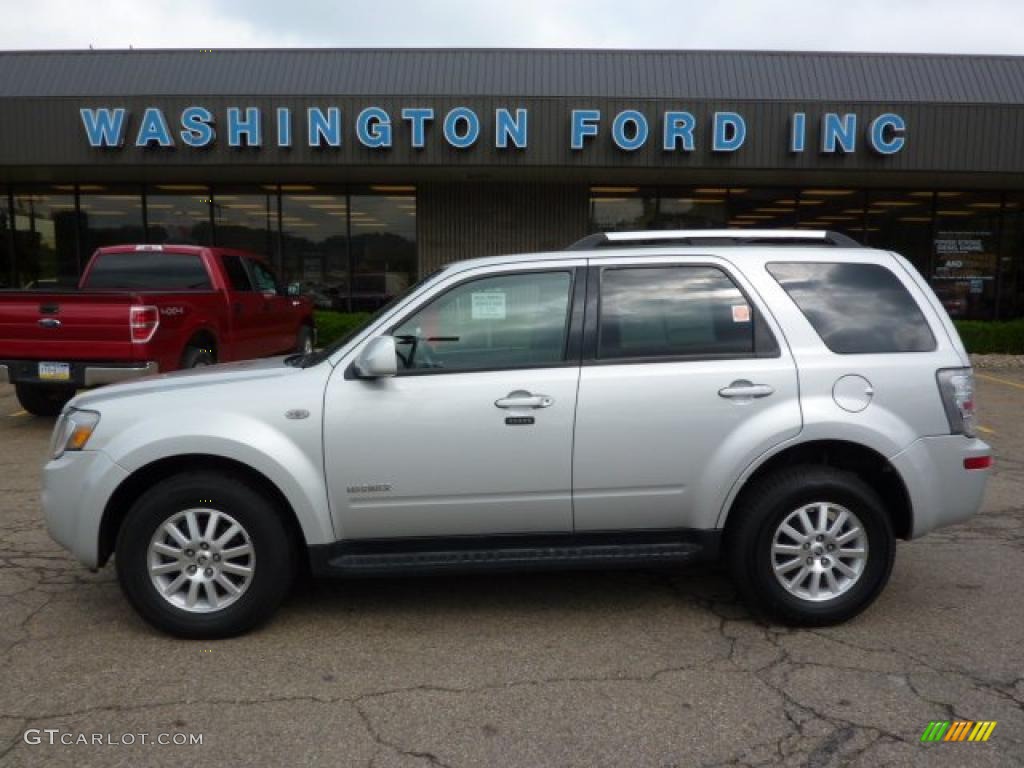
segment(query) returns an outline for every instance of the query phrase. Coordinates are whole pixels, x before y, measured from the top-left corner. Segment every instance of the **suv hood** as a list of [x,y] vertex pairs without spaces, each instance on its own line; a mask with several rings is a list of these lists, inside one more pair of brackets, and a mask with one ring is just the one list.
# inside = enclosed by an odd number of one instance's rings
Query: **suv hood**
[[284,361],[289,355],[206,366],[145,377],[132,381],[110,385],[78,395],[69,403],[69,407],[88,408],[112,400],[139,395],[222,385],[244,381],[299,374],[303,369],[288,365]]

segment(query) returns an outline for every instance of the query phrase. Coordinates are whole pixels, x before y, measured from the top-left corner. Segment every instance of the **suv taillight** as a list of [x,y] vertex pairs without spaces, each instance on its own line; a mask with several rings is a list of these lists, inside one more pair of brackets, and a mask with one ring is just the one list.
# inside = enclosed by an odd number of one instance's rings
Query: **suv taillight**
[[975,388],[973,370],[969,368],[958,368],[954,369],[942,369],[937,372],[937,379],[943,403],[950,425],[951,433],[974,437],[976,433],[976,420],[974,398]]
[[146,343],[153,337],[160,323],[159,309],[155,306],[146,305],[148,306],[130,306],[130,335],[132,343]]

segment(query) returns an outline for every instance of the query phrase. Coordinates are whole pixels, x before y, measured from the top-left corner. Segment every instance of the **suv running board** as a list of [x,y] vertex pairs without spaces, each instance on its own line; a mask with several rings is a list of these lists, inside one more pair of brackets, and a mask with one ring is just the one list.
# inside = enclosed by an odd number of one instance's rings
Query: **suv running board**
[[350,577],[469,571],[499,571],[615,568],[668,566],[717,559],[720,531],[678,531],[605,534],[529,536],[459,537],[443,539],[413,539],[354,541],[310,547],[312,573],[321,576]]

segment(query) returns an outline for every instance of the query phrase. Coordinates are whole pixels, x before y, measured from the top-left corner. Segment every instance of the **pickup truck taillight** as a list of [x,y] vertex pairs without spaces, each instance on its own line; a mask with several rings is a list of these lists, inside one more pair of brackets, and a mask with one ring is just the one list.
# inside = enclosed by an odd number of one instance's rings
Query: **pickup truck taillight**
[[145,306],[130,306],[130,334],[132,343],[146,343],[152,338],[158,327],[160,320],[159,310],[156,306],[149,305]]
[[954,369],[942,369],[937,372],[937,379],[944,406],[950,425],[951,433],[972,437],[976,437],[976,420],[974,398],[975,384],[972,368],[956,368]]

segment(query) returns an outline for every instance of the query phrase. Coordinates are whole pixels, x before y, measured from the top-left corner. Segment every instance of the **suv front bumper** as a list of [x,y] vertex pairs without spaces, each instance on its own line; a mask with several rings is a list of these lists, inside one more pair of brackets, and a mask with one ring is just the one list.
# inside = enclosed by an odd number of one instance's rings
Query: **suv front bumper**
[[43,469],[42,505],[48,531],[53,539],[67,549],[80,561],[89,568],[99,567],[99,539],[102,517],[108,501],[129,473],[113,461],[101,450],[66,451],[60,458],[48,461]]
[[913,523],[910,538],[917,538],[935,529],[964,521],[979,511],[982,503],[985,487],[992,469],[965,469],[964,459],[992,455],[992,448],[982,440],[958,435],[944,435],[920,438],[890,460],[905,482],[912,503]]
[[0,362],[0,383],[74,386],[78,388],[92,387],[120,382],[158,373],[160,368],[157,363],[152,361],[125,363],[101,362],[69,362],[70,376],[68,380],[52,380],[39,378],[38,367],[40,360],[6,360]]

